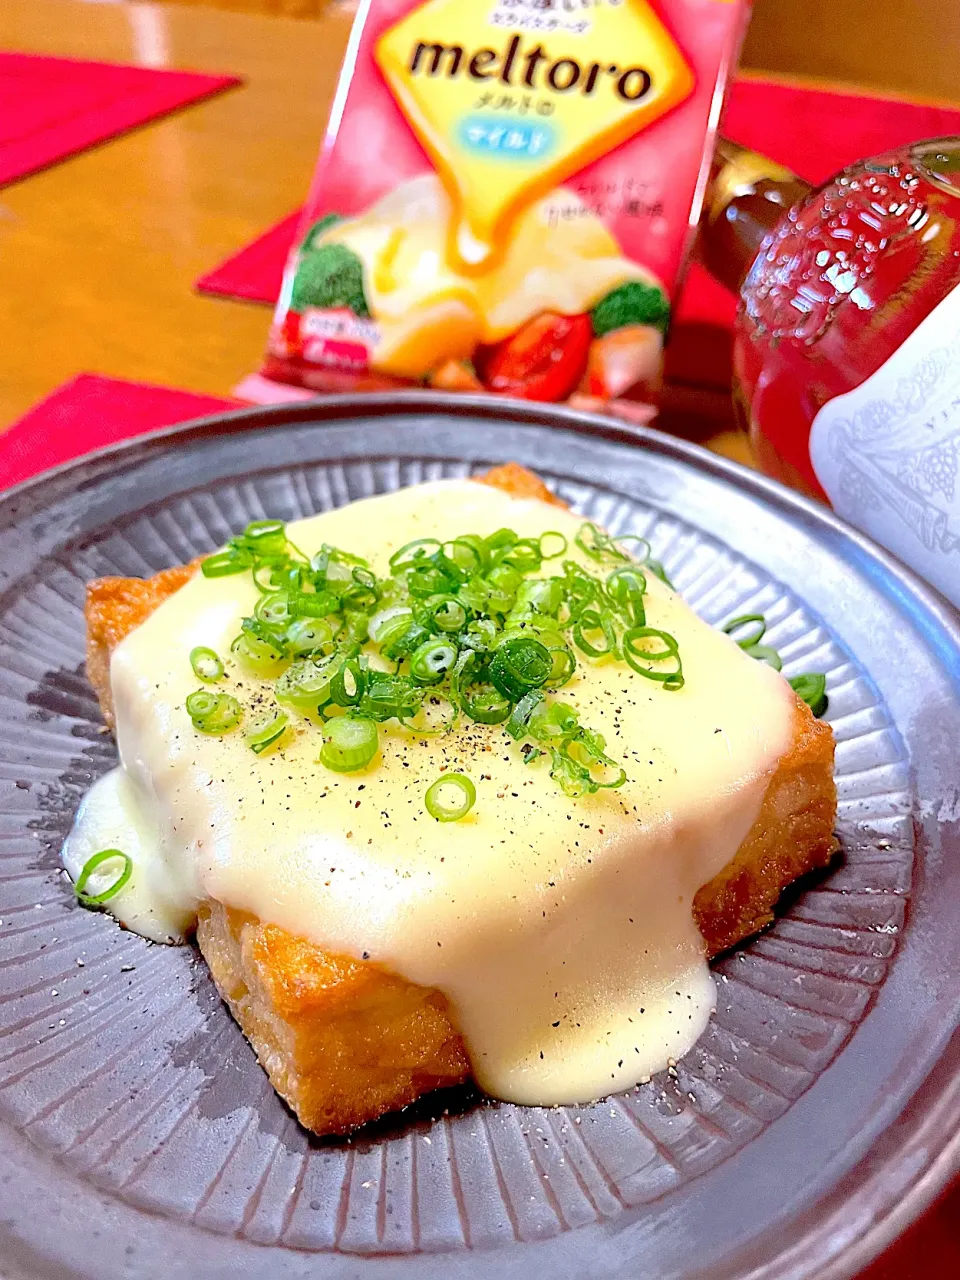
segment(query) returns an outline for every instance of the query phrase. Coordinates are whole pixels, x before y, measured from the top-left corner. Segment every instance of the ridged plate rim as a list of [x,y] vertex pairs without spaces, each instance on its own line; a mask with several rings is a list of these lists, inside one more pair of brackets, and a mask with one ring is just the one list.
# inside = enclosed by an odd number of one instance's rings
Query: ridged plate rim
[[[255,429],[333,423],[352,418],[368,419],[421,413],[563,428],[585,436],[644,448],[721,479],[837,544],[850,560],[870,566],[876,579],[916,621],[925,622],[928,643],[939,648],[945,661],[960,662],[960,619],[950,606],[900,563],[823,508],[726,459],[653,430],[569,410],[470,396],[442,396],[414,392],[334,397],[291,406],[243,410],[211,416],[113,445],[24,482],[0,497],[0,527],[9,527],[28,507],[37,510],[142,455],[161,454],[195,438]],[[922,1094],[926,1110],[899,1121],[895,1159],[870,1161],[891,1135],[888,1130],[845,1180],[852,1187],[837,1211],[826,1211],[826,1199],[803,1216],[809,1220],[799,1236],[745,1274],[758,1277],[814,1274],[807,1269],[817,1257],[823,1261],[816,1274],[830,1279],[853,1274],[879,1252],[931,1202],[960,1165],[960,1077],[951,1078],[950,1064],[960,1061],[960,1039],[955,1032],[907,1112],[915,1111]],[[851,1236],[844,1226],[853,1216],[864,1228]],[[905,1179],[890,1176],[893,1164],[910,1173]],[[838,1248],[837,1234],[850,1237]],[[890,1195],[890,1182],[897,1183],[897,1195]]]

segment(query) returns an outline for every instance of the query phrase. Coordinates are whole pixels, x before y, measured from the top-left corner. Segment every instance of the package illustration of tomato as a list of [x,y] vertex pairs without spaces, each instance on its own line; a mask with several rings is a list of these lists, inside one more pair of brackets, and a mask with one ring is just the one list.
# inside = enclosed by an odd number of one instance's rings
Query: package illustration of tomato
[[358,14],[302,226],[288,263],[263,371],[266,377],[323,391],[418,384],[449,390],[483,390],[535,400],[655,398],[671,304],[697,217],[726,75],[736,53],[747,10],[745,0],[368,0]]

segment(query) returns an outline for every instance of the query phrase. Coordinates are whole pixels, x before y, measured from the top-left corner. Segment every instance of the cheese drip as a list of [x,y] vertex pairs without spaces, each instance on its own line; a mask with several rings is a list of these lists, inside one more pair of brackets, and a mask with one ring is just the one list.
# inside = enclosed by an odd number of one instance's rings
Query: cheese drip
[[[687,684],[671,693],[619,663],[585,664],[559,696],[579,708],[583,724],[606,735],[608,754],[624,764],[629,779],[621,789],[575,800],[563,796],[543,763],[526,768],[519,748],[501,728],[465,722],[454,735],[424,740],[397,726],[381,726],[381,753],[362,774],[335,775],[317,764],[320,732],[304,724],[283,749],[257,757],[237,731],[219,740],[195,733],[182,705],[196,684],[187,657],[193,645],[210,645],[223,656],[258,595],[248,574],[211,580],[196,576],[115,649],[110,668],[122,769],[90,794],[65,855],[72,873],[88,850],[127,843],[137,862],[131,886],[107,905],[128,925],[153,937],[181,936],[202,897],[217,899],[338,953],[370,960],[410,980],[445,992],[479,1084],[494,1097],[541,1105],[590,1100],[635,1083],[688,1051],[705,1027],[716,995],[690,909],[695,892],[731,860],[756,818],[768,780],[790,742],[794,700],[785,680],[706,624],[651,574],[648,601],[649,623],[674,633],[680,644]],[[596,570],[572,545],[580,520],[573,514],[468,481],[439,481],[376,497],[290,525],[290,537],[308,555],[326,541],[366,557],[381,574],[391,553],[410,539],[512,528],[525,537],[556,528],[569,537],[572,556]],[[456,824],[439,824],[425,812],[424,793],[444,768],[467,772],[478,789],[474,810]],[[245,701],[266,687],[230,665],[222,687]]]
[[321,236],[320,243],[340,243],[351,249],[363,264],[366,299],[381,334],[375,355],[377,367],[402,376],[420,376],[449,359],[470,358],[479,344],[498,342],[544,311],[570,315],[584,314],[611,290],[630,280],[659,284],[652,274],[623,257],[617,242],[598,217],[571,191],[559,188],[524,210],[516,219],[499,265],[469,277],[450,264],[446,250],[454,211],[439,178],[432,173],[404,183],[360,215],[337,223]]

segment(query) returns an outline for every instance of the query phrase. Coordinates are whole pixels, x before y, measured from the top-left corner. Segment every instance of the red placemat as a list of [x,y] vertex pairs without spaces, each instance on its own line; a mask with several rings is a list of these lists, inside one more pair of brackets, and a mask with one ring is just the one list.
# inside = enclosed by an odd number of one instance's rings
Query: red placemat
[[0,490],[100,447],[170,425],[226,409],[242,407],[240,401],[90,374],[81,374],[63,384],[0,435]]
[[[810,181],[820,182],[845,165],[861,157],[920,138],[960,133],[960,110],[915,104],[872,95],[812,88],[774,79],[744,78],[733,84],[722,128],[728,136],[779,161]],[[731,372],[731,328],[735,311],[734,298],[694,263],[678,304],[667,362],[667,375],[672,381],[719,388],[729,387]],[[204,293],[273,304],[278,296],[284,264],[301,214],[296,210],[198,281],[196,287]]]
[[177,109],[241,83],[237,77],[147,68],[15,53],[0,53],[0,185],[11,183],[85,149]]

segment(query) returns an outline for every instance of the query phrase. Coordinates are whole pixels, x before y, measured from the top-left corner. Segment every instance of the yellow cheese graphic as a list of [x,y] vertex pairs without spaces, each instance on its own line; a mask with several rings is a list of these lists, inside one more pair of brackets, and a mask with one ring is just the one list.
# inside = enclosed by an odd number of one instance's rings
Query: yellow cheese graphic
[[455,206],[448,254],[462,272],[485,272],[506,246],[510,223],[520,209],[663,115],[692,93],[693,73],[672,38],[645,0],[604,0],[583,9],[529,12],[559,15],[552,29],[497,25],[492,18],[501,12],[494,0],[430,0],[389,29],[377,43],[374,56],[387,84],[435,165]]
[[445,251],[452,220],[452,203],[436,174],[427,174],[400,185],[359,216],[335,224],[322,236],[323,243],[341,243],[353,251],[363,265],[365,296],[381,336],[374,355],[377,369],[404,377],[419,377],[447,361],[470,358],[479,344],[498,342],[541,313],[584,314],[613,289],[631,279],[658,286],[652,274],[622,256],[615,238],[573,192],[560,188],[543,197],[516,218],[503,256],[482,275],[461,275],[448,264]]

